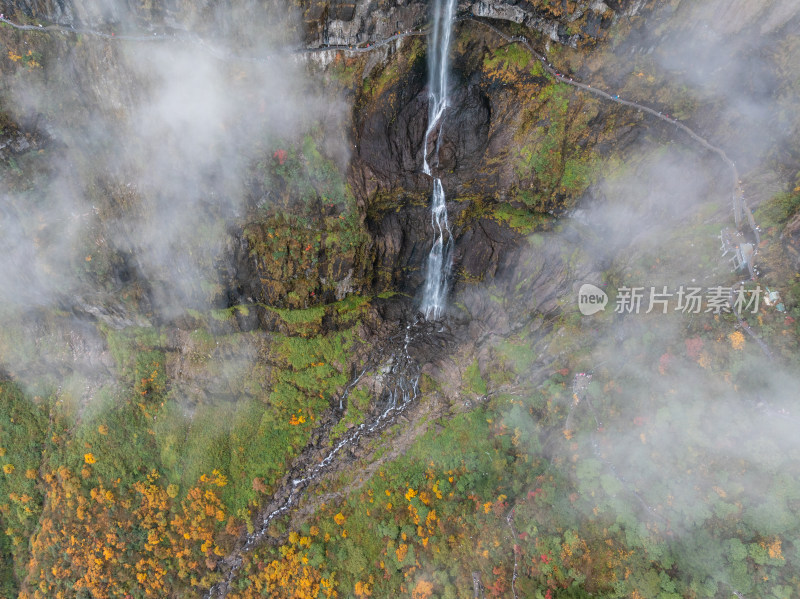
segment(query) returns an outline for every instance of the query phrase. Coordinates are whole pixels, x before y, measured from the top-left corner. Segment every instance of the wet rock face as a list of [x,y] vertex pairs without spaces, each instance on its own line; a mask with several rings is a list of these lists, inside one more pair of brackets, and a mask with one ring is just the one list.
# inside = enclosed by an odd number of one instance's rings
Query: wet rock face
[[372,264],[376,277],[373,283],[380,289],[394,289],[413,294],[423,284],[425,276],[424,266],[431,247],[432,230],[430,223],[430,211],[427,205],[411,201],[407,198],[400,198],[396,209],[383,212],[376,217],[368,218],[366,224],[374,241],[372,251]]
[[12,16],[17,12],[33,18],[65,25],[79,25],[100,26],[124,22],[133,16],[155,22],[162,19],[167,5],[173,2],[153,2],[145,4],[132,0],[96,0],[90,1],[58,0],[16,0],[4,3],[5,13]]
[[[509,0],[478,0],[469,7],[473,15],[521,24],[548,37],[553,41],[565,45],[576,47],[581,43],[601,38],[606,30],[613,24],[618,16],[618,11],[636,3],[621,1],[615,3],[617,8],[613,10],[609,4],[598,0],[568,3],[544,3],[530,2],[520,3]],[[640,1],[640,6],[634,8],[633,15],[642,8]]]
[[399,31],[421,25],[427,20],[428,6],[426,2],[410,2],[401,0],[375,1],[368,2],[351,0],[308,0],[303,3],[303,13],[306,41],[310,46],[329,45],[344,45],[357,44],[386,38]]
[[[475,169],[479,166],[487,146],[491,116],[490,101],[478,85],[470,85],[466,87],[456,87],[451,94],[451,106],[445,114],[439,135],[438,159],[432,162],[439,175],[447,177],[448,172],[460,183],[463,178],[472,177]],[[429,150],[434,153],[433,143]]]
[[[415,73],[408,79],[400,81],[371,102],[358,130],[358,152],[354,165],[356,171],[361,171],[359,179],[363,181],[371,180],[371,184],[362,191],[369,197],[375,190],[399,188],[425,193],[430,191],[430,179],[422,173],[424,142],[429,116],[428,92],[422,73]],[[451,86],[450,105],[440,125],[430,136],[427,151],[433,174],[445,179],[452,185],[460,185],[472,179],[488,145],[491,111],[489,99],[477,84],[455,84]]]
[[[394,289],[413,294],[424,282],[426,262],[433,236],[429,205],[432,181],[422,170],[425,133],[428,125],[429,105],[424,56],[404,75],[378,95],[367,100],[362,112],[356,115],[357,137],[357,153],[351,165],[351,177],[354,191],[367,208],[366,224],[372,238],[371,269],[375,275],[372,283],[377,290]],[[490,101],[476,81],[455,72],[451,81],[450,104],[440,127],[431,133],[427,150],[433,174],[442,178],[449,199],[454,199],[461,188],[472,186],[473,191],[480,190],[481,183],[475,181],[475,173],[485,158],[492,114]],[[497,248],[474,247],[482,265],[473,264],[478,271],[484,267],[483,259],[492,260]],[[469,236],[473,240],[486,241],[485,236]]]
[[420,177],[422,161],[422,147],[428,119],[428,100],[423,73],[415,73],[404,82],[400,81],[370,104],[359,128],[357,153],[354,164],[357,171],[363,169],[365,178],[373,178],[380,188],[402,187],[408,189],[426,187],[424,179]]

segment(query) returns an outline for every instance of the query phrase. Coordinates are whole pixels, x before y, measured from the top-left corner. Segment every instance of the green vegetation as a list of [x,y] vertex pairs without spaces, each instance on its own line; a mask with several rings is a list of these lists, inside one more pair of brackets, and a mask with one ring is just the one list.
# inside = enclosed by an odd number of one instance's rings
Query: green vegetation
[[304,136],[299,148],[284,140],[279,140],[273,144],[275,149],[271,156],[266,156],[256,164],[261,175],[263,186],[270,190],[281,189],[284,208],[288,208],[297,204],[304,205],[317,200],[325,204],[344,206],[348,203],[350,193],[340,171],[331,159],[323,155],[318,148],[322,134],[321,130],[313,130]]
[[518,199],[534,210],[544,211],[550,206],[568,206],[575,202],[592,182],[596,168],[594,156],[575,144],[589,120],[589,115],[583,110],[585,99],[575,100],[575,107],[570,106],[571,88],[561,83],[543,87],[537,99],[539,107],[536,113],[537,122],[523,138],[515,168],[521,183]]
[[[709,403],[726,385],[747,383],[759,367],[743,370],[744,359],[758,361],[758,349],[728,333],[731,325],[710,317],[693,324],[679,343],[662,334],[673,325],[652,323],[652,334],[624,349],[624,357],[595,371],[593,380],[576,400],[571,383],[574,374],[585,369],[589,356],[571,353],[552,366],[551,378],[533,387],[518,387],[514,394],[499,393],[475,410],[435,422],[404,454],[367,479],[354,474],[356,486],[345,501],[326,504],[295,530],[275,527],[286,543],[277,548],[263,547],[247,558],[235,586],[244,595],[264,578],[256,564],[295,554],[334,580],[338,593],[353,596],[414,596],[471,597],[472,572],[477,572],[487,593],[508,594],[517,561],[517,594],[529,597],[721,597],[733,590],[758,596],[788,597],[798,578],[789,559],[798,522],[791,515],[791,498],[800,497],[794,449],[745,441],[748,458],[731,465],[727,457],[729,444],[742,440],[726,421],[709,429],[709,421],[729,415],[725,399]],[[499,348],[498,369],[511,364],[517,381],[524,381],[539,352],[522,336]],[[483,377],[475,360],[464,371],[462,386],[479,394],[509,375]],[[757,474],[763,459],[785,474],[769,480],[769,488],[754,498],[746,479]],[[700,387],[675,389],[688,376]],[[670,481],[688,479],[679,496]],[[677,454],[667,458],[662,452],[677,443]]]
[[358,57],[352,58],[345,57],[343,54],[337,54],[332,65],[328,66],[328,71],[339,85],[347,89],[354,88],[361,75],[364,65],[364,61]]
[[484,69],[489,70],[493,70],[497,69],[506,70],[510,68],[521,70],[525,69],[532,60],[531,54],[525,47],[520,44],[510,44],[496,49],[489,53],[485,56],[483,64]]
[[115,361],[120,376],[124,378],[131,378],[138,374],[139,364],[143,360],[141,351],[151,351],[158,347],[166,346],[166,338],[164,333],[153,327],[130,327],[125,329],[119,330],[108,328],[105,332],[109,350]]
[[337,440],[350,428],[362,424],[365,420],[365,415],[367,410],[371,403],[372,397],[368,390],[356,386],[350,393],[347,399],[347,408],[345,414],[331,430],[330,441],[331,446]]
[[755,216],[757,222],[765,229],[786,224],[790,218],[800,210],[800,188],[793,191],[779,194],[776,197],[760,206],[756,211]]
[[42,493],[36,482],[38,478],[44,444],[48,441],[47,434],[48,407],[40,397],[35,402],[28,400],[17,386],[9,382],[0,382],[0,470],[0,514],[5,527],[2,541],[3,553],[12,553],[18,575],[21,571],[24,560],[26,541],[37,527],[42,506]]
[[390,61],[386,64],[375,69],[363,80],[362,89],[363,96],[374,98],[382,96],[386,91],[402,77],[406,75],[425,58],[426,45],[421,39],[414,37],[396,60]]
[[497,221],[505,224],[521,234],[529,234],[541,229],[551,222],[552,218],[550,215],[514,207],[508,204],[502,204],[492,211],[492,215]]
[[[273,194],[278,193],[282,200],[277,204],[265,204],[250,222],[244,226],[243,234],[257,269],[255,280],[261,283],[256,300],[260,303],[277,308],[298,309],[312,307],[325,295],[344,296],[338,286],[360,262],[364,245],[368,239],[352,194],[342,174],[333,161],[323,155],[318,147],[319,131],[304,136],[300,149],[285,149],[287,144],[278,144],[272,156],[258,163],[255,173],[263,177],[263,186]],[[312,312],[308,318],[316,318]]]
[[484,396],[487,392],[487,386],[481,375],[477,360],[475,360],[466,368],[465,375],[467,389],[478,396]]

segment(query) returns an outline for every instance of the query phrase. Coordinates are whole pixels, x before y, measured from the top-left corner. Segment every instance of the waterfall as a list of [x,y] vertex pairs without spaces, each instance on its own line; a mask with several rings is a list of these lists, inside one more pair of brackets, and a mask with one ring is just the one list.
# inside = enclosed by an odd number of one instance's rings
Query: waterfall
[[[428,161],[428,149],[431,136],[436,130],[434,159],[438,158],[439,143],[441,138],[443,116],[447,106],[447,85],[449,48],[456,0],[436,0],[434,4],[433,24],[428,54],[429,74],[429,117],[424,139],[423,158],[423,172],[431,176],[431,167]],[[445,192],[440,179],[433,176],[433,186],[431,212],[434,240],[427,262],[426,278],[421,309],[427,319],[437,320],[444,310],[447,292],[447,285],[452,259],[452,238],[447,217]]]

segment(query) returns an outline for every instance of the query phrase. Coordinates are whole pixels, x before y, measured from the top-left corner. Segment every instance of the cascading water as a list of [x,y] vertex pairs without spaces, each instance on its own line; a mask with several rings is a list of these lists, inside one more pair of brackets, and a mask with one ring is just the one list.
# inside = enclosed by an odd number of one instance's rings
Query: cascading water
[[296,476],[276,491],[270,511],[261,514],[255,523],[255,529],[247,534],[235,550],[223,560],[223,567],[227,569],[224,579],[211,586],[204,599],[223,599],[227,596],[232,581],[244,562],[243,554],[252,550],[267,536],[269,527],[274,520],[286,514],[298,504],[306,488],[326,474],[329,468],[336,463],[336,458],[348,448],[356,447],[363,437],[372,435],[383,430],[394,422],[418,396],[421,371],[418,360],[413,357],[410,347],[417,336],[430,336],[434,325],[421,319],[407,324],[402,334],[389,338],[386,345],[376,351],[377,362],[369,361],[360,373],[352,378],[339,399],[339,410],[343,409],[349,394],[368,371],[379,372],[383,391],[381,398],[386,404],[382,411],[372,418],[348,429],[341,437],[337,444],[328,450],[321,461],[316,461],[318,446],[312,442],[296,460]]
[[[434,158],[438,158],[439,144],[441,137],[443,115],[447,107],[447,85],[449,48],[456,0],[436,0],[434,5],[433,26],[428,56],[429,64],[429,118],[424,140],[423,157],[423,172],[431,176],[431,167],[428,161],[428,149],[431,135],[436,131]],[[449,274],[452,261],[452,238],[447,217],[445,192],[440,179],[433,176],[431,216],[434,233],[434,241],[427,263],[426,277],[421,308],[427,319],[435,320],[440,317],[445,307]]]

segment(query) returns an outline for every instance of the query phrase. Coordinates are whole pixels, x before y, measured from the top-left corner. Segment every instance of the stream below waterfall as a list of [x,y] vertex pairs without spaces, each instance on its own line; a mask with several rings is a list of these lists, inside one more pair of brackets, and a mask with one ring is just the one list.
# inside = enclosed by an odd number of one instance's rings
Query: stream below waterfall
[[[417,399],[419,392],[418,383],[421,372],[419,359],[413,355],[412,344],[429,342],[440,333],[432,322],[420,319],[407,324],[396,336],[388,338],[381,351],[375,352],[378,357],[354,374],[335,405],[337,409],[336,418],[332,419],[294,460],[292,465],[282,484],[254,522],[254,530],[242,538],[234,551],[221,561],[226,577],[208,590],[207,598],[221,598],[227,595],[230,584],[243,562],[243,555],[253,549],[264,540],[273,521],[298,505],[307,487],[318,480],[337,464],[337,459],[345,450],[355,448],[363,438],[379,432],[391,425]],[[349,394],[369,372],[380,383],[380,408],[373,417],[350,429],[327,451],[321,451],[321,444],[325,444],[336,421],[343,416]]]

